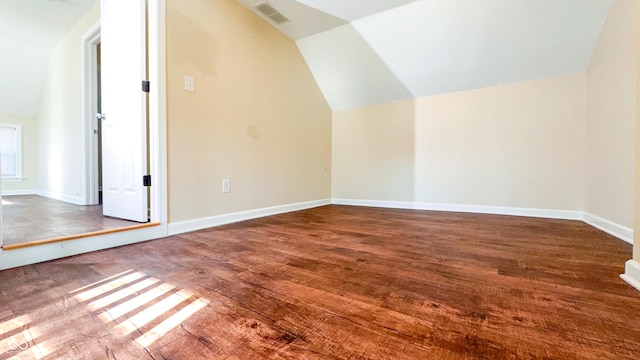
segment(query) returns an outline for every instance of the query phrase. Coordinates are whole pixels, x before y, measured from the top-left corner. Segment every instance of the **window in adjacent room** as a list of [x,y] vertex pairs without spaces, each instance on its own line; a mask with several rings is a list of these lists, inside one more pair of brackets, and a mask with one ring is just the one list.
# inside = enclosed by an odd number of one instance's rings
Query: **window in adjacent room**
[[2,181],[23,181],[22,174],[22,128],[20,125],[6,124],[2,123],[0,126],[0,158]]

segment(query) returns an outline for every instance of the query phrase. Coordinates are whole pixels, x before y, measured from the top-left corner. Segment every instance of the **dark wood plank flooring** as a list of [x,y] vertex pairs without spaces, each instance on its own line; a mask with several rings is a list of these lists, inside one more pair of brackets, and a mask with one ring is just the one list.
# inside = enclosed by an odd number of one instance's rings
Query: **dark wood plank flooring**
[[270,217],[0,272],[0,360],[15,359],[508,359],[638,359],[640,355],[640,293],[619,279],[632,247],[581,222],[486,215],[331,206]]
[[3,233],[3,245],[9,245],[20,244],[33,241],[87,233],[95,231],[121,228],[139,224],[135,222],[102,216],[102,205],[83,206],[34,195],[17,195],[15,196],[4,196],[2,201],[3,211],[2,229]]

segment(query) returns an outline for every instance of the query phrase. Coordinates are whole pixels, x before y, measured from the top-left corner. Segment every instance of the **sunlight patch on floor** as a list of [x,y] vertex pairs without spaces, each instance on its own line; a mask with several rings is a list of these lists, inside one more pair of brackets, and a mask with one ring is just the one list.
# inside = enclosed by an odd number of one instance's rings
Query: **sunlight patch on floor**
[[191,297],[191,294],[184,290],[182,290],[173,294],[159,302],[144,310],[123,322],[117,325],[114,329],[123,336],[125,336],[141,328],[152,321],[181,303]]
[[[69,311],[69,316],[81,316],[84,308],[98,317],[107,326],[114,330],[114,334],[130,339],[132,343],[145,347],[149,346],[186,321],[209,304],[209,300],[198,297],[184,289],[178,289],[174,286],[141,272],[128,270],[74,290],[68,293],[70,297],[64,299],[62,312]],[[42,308],[31,314],[20,315],[0,323],[0,359],[42,359],[62,350],[70,342],[74,342],[78,333],[68,333],[69,329],[51,330],[47,323],[42,324],[36,321],[41,314]],[[77,310],[69,310],[68,300],[72,300],[71,307],[75,306]]]
[[[210,301],[203,298],[198,298],[192,293],[183,289],[179,290],[174,286],[143,273],[130,270],[70,292],[78,302],[92,301],[85,306],[90,312],[98,312],[98,317],[106,324],[115,323],[113,330],[124,337],[134,334],[142,334],[135,339],[136,343],[144,347],[151,345],[208,305]],[[161,321],[147,331],[144,330],[145,326]],[[182,305],[181,309],[174,311]],[[122,316],[126,319],[119,320]]]
[[152,344],[160,338],[182,323],[194,314],[209,304],[209,300],[205,299],[198,299],[193,302],[155,327],[145,333],[136,339],[136,342],[145,348]]

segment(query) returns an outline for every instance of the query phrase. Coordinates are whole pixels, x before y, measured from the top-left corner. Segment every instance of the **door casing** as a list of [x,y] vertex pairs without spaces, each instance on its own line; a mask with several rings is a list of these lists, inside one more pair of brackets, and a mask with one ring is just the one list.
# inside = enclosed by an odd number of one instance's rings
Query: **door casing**
[[83,86],[82,92],[83,96],[83,128],[85,152],[84,153],[84,186],[83,197],[85,205],[95,205],[99,203],[99,189],[98,185],[99,181],[98,148],[98,142],[97,135],[98,127],[96,115],[98,112],[98,106],[97,59],[97,46],[100,41],[100,22],[98,21],[90,27],[88,31],[83,35],[82,40],[83,48],[82,52]]

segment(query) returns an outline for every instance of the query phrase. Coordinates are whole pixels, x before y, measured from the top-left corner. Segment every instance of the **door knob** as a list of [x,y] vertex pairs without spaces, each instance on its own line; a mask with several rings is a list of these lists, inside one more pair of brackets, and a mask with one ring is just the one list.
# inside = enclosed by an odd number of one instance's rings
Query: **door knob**
[[106,120],[106,113],[98,113],[97,112],[96,117],[99,120],[104,120],[102,121]]

